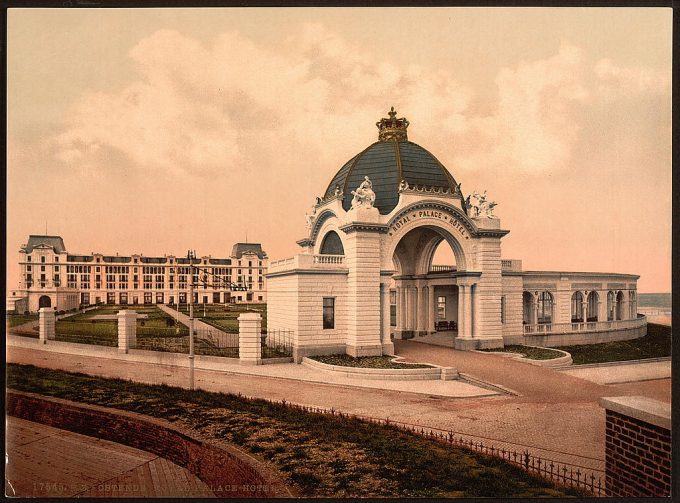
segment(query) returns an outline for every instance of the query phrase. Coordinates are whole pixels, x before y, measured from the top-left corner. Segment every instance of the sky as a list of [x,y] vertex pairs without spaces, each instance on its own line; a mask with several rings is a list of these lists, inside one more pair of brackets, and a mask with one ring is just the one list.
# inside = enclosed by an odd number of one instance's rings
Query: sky
[[18,284],[18,251],[30,234],[61,235],[70,253],[178,254],[194,248],[199,255],[228,256],[235,241],[260,241],[272,260],[298,253],[297,241],[305,236],[305,215],[339,168],[349,159],[378,139],[375,124],[393,106],[410,121],[408,138],[432,152],[462,184],[463,193],[486,190],[508,235],[502,239],[502,258],[523,260],[523,269],[639,273],[639,292],[669,292],[671,288],[671,98],[672,10],[662,8],[475,8],[448,8],[8,9],[7,253],[8,289]]

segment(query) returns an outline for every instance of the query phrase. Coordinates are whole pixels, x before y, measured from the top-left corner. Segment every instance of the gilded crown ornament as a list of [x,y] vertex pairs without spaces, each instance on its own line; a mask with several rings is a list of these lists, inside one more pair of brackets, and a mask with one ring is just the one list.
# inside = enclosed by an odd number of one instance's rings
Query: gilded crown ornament
[[379,122],[375,123],[379,130],[379,141],[407,141],[407,129],[409,125],[409,121],[404,117],[397,119],[396,117],[397,113],[392,106],[391,109],[388,113],[389,118],[382,118]]

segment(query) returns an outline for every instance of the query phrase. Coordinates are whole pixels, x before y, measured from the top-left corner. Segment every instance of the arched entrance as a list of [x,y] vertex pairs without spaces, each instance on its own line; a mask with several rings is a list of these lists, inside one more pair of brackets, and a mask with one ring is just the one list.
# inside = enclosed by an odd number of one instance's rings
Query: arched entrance
[[48,295],[44,295],[39,298],[39,308],[47,307],[51,307],[51,299]]
[[[391,285],[391,290],[394,331],[396,337],[405,338],[438,332],[449,334],[453,345],[453,339],[459,332],[462,316],[460,307],[463,287],[459,284],[459,277],[465,274],[465,257],[461,246],[451,233],[435,225],[423,225],[411,229],[404,233],[394,247],[392,258],[396,272]],[[441,262],[443,258],[447,263],[435,263],[435,257]]]

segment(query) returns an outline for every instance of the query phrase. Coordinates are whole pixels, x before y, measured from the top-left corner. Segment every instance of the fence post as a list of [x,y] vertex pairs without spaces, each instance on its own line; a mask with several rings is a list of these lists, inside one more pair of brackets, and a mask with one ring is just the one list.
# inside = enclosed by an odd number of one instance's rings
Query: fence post
[[44,307],[39,309],[39,342],[46,345],[47,340],[55,340],[56,314],[54,308]]
[[239,360],[241,364],[252,364],[257,365],[261,364],[261,323],[262,319],[260,313],[252,313],[244,312],[238,316],[239,330]]
[[118,333],[118,347],[120,352],[128,353],[128,350],[136,347],[136,322],[137,314],[134,310],[121,310],[117,313]]

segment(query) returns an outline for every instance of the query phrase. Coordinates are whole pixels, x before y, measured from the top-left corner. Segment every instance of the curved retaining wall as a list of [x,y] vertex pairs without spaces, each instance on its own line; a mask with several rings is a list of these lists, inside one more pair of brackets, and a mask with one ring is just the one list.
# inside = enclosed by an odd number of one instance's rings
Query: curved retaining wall
[[292,497],[290,489],[278,480],[273,471],[252,457],[222,442],[218,443],[194,438],[170,423],[166,421],[130,412],[117,410],[28,393],[8,390],[6,397],[6,411],[9,415],[77,433],[100,438],[133,447],[161,456],[187,469],[214,490],[218,488],[216,495],[220,497],[239,498]]
[[489,355],[501,356],[502,357],[511,358],[534,365],[546,367],[563,367],[572,365],[573,361],[571,356],[568,352],[553,348],[550,349],[563,354],[560,357],[544,360],[532,359],[524,357],[521,353],[507,352],[495,352],[479,351],[475,350],[474,352]]
[[[327,364],[305,357],[304,357],[301,362],[308,366],[328,372],[340,374],[346,377],[365,379],[388,380],[453,380],[459,378],[458,373],[454,368],[448,367],[440,367],[435,365],[431,368],[395,369],[369,368],[364,368],[334,365]],[[400,357],[395,357],[394,361],[400,363],[409,364],[405,362],[399,362]]]

